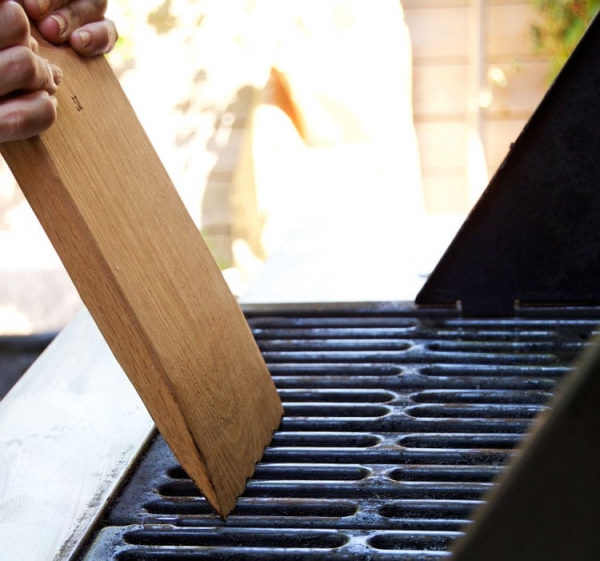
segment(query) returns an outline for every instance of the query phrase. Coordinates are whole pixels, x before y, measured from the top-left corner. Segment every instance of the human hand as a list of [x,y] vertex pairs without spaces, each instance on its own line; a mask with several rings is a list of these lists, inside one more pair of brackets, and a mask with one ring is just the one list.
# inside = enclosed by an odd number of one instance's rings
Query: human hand
[[38,134],[52,125],[56,118],[56,101],[52,96],[56,91],[63,74],[58,67],[48,62],[37,54],[37,43],[30,36],[29,21],[26,14],[18,3],[6,0],[0,0],[0,142],[23,139]]
[[30,18],[35,21],[36,26],[45,39],[55,44],[67,43],[80,54],[86,56],[93,56],[109,52],[113,47],[118,37],[115,25],[112,21],[104,17],[107,5],[107,0],[20,0],[24,8]]
[[106,0],[22,0],[18,1],[0,0],[0,142],[24,139],[39,134],[51,126],[56,118],[56,100],[53,96],[62,78],[62,70],[38,55],[38,43],[31,37],[29,18],[33,19],[40,32],[48,41],[58,44],[68,42],[76,51],[85,56],[92,56],[107,52],[113,47],[117,38],[117,33],[113,22],[105,18]]

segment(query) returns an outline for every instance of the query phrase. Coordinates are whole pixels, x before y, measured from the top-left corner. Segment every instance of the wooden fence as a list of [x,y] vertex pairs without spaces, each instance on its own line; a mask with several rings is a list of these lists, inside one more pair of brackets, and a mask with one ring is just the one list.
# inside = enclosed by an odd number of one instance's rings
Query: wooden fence
[[[473,198],[469,191],[467,166],[469,130],[472,125],[473,105],[481,93],[480,122],[478,126],[488,172],[491,176],[503,159],[510,146],[547,90],[549,65],[547,57],[535,52],[530,32],[531,24],[536,21],[536,13],[529,0],[487,0],[484,4],[484,14],[479,23],[484,30],[480,53],[474,52],[472,39],[475,25],[472,12],[477,0],[402,0],[413,49],[413,91],[414,119],[419,145],[427,211],[433,213],[454,213],[468,210]],[[479,56],[484,78],[481,92],[473,91],[471,74]]]

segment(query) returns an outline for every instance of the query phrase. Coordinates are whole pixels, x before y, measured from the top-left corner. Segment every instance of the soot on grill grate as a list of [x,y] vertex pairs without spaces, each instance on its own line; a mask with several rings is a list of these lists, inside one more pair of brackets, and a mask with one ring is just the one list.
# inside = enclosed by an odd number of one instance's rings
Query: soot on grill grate
[[450,543],[456,538],[536,414],[540,412],[600,318],[600,309],[532,311],[515,319],[464,319],[444,310],[418,311],[408,307],[377,305],[369,307],[347,306],[250,309],[246,315],[280,392],[286,414],[237,507],[225,523],[216,516],[178,464],[159,435],[152,442],[130,480],[108,510],[82,557],[87,560],[280,559],[431,559],[446,555]]

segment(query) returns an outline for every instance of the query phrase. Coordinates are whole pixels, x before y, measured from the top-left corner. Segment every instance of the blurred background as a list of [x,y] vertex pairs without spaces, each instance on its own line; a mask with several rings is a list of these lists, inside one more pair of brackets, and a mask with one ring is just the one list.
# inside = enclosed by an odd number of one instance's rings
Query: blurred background
[[[389,279],[425,276],[482,191],[600,5],[600,0],[240,0],[109,0],[109,16],[117,22],[121,37],[109,60],[175,185],[236,295],[246,297],[265,265],[292,240],[293,252],[323,252],[319,266],[337,268],[351,261],[357,264],[348,276],[357,277],[372,264],[390,263]],[[0,162],[0,333],[26,333],[58,330],[78,312],[82,303],[5,165]],[[344,297],[343,287],[333,285],[329,298]],[[292,258],[281,264],[296,276]],[[383,290],[377,296],[386,299],[397,294]],[[356,259],[361,250],[368,258]]]

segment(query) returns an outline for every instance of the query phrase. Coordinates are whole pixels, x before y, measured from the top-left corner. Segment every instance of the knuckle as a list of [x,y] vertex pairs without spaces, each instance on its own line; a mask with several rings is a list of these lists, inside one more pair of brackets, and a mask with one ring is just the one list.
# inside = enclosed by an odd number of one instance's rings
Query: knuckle
[[69,31],[73,31],[79,24],[79,13],[71,4],[67,4],[58,12],[64,19],[69,30]]
[[0,32],[11,44],[27,44],[29,40],[30,32],[28,19],[24,11],[18,3],[14,2],[7,2],[2,5],[2,10],[1,15],[4,29]]
[[8,72],[13,83],[18,85],[18,89],[29,91],[41,89],[53,94],[56,89],[56,85],[50,64],[45,60],[28,48],[22,47],[16,47],[13,51],[11,61],[8,67]]
[[25,44],[29,42],[30,32],[29,24],[27,18],[21,10],[21,17],[16,18],[12,28],[12,32],[14,35],[16,41],[20,44]]
[[18,82],[24,87],[31,85],[35,82],[37,75],[37,71],[36,56],[31,49],[24,47],[17,47],[13,49],[11,64],[9,70]]

